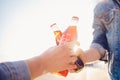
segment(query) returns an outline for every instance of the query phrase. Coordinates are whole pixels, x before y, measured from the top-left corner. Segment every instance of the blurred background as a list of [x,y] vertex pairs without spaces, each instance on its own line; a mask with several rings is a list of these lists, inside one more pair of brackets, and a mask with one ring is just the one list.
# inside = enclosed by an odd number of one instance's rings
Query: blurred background
[[[72,16],[78,16],[80,19],[78,29],[78,36],[79,34],[78,40],[80,43],[80,47],[85,50],[88,49],[92,40],[92,32],[93,10],[97,2],[97,0],[0,0],[0,62],[8,61],[12,61],[26,59],[34,56],[39,55],[44,51],[50,47],[56,45],[55,42],[54,35],[51,29],[50,30],[50,25],[54,23],[57,23],[61,30],[64,31],[69,24],[70,21]],[[49,73],[45,75],[39,77],[35,80],[108,80],[109,78],[107,71],[107,64],[102,63],[104,62],[100,62],[96,61],[95,64],[88,67],[85,67],[81,72],[77,73],[69,73],[69,74],[66,78],[59,76],[54,75]]]

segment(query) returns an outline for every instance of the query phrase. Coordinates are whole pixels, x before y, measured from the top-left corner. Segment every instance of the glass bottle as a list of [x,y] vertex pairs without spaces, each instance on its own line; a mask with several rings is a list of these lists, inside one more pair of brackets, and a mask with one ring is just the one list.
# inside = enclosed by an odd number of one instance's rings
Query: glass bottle
[[59,28],[56,23],[53,23],[50,27],[52,28],[55,38],[57,46],[58,44],[59,46],[60,39],[62,35],[62,32]]
[[[73,16],[70,24],[66,30],[64,32],[62,36],[60,41],[60,45],[67,44],[65,43],[70,42],[70,46],[69,47],[74,51],[75,51],[75,47],[79,44],[75,44],[78,43],[77,38],[78,40],[78,36],[77,32],[78,34],[77,30],[79,19],[79,17],[75,16]],[[75,63],[77,65],[77,69],[75,69],[76,72],[80,71],[80,69],[81,71],[84,66],[84,64],[80,58],[79,57]],[[77,49],[76,48],[76,50],[77,50]],[[66,73],[66,75],[67,75],[67,74]]]
[[[55,38],[57,46],[58,45],[59,45],[61,37],[62,37],[62,32],[59,28],[56,23],[54,23],[49,27],[51,27],[54,33]],[[68,73],[68,71],[66,70],[64,71],[57,72],[53,73],[55,74],[66,77]]]
[[[60,40],[60,44],[58,45],[61,45],[65,44],[69,42],[71,43],[70,46],[70,48],[74,49],[72,48],[74,47],[77,40],[77,35],[78,37],[77,32],[77,24],[79,20],[79,18],[75,16],[73,16],[70,24],[64,32]],[[68,74],[68,70],[65,70],[58,73],[64,73],[64,76],[67,76]]]

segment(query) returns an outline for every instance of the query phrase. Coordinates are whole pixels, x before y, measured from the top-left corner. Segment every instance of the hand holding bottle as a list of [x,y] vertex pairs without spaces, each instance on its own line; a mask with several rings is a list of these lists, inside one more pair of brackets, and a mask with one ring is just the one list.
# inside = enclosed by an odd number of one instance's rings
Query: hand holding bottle
[[[53,28],[54,34],[56,38],[54,39],[56,39],[56,43],[57,45],[61,45],[68,44],[69,42],[69,46],[68,47],[72,50],[70,51],[74,51],[74,49],[76,45],[76,42],[78,46],[77,37],[78,37],[77,30],[77,26],[79,19],[78,17],[74,16],[73,15],[71,23],[68,27],[64,32],[63,34],[58,28],[55,22],[53,25],[50,26]],[[78,58],[74,64],[78,65],[76,66],[78,67],[74,70],[77,71],[83,68],[84,66],[83,61],[82,63],[81,59]],[[66,77],[68,73],[68,70],[66,70],[58,72],[59,75]]]

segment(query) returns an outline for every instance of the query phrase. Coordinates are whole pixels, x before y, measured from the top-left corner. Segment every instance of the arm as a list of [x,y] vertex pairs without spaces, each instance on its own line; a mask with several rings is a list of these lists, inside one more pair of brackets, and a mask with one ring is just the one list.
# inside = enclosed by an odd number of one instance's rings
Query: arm
[[79,58],[82,60],[84,64],[98,60],[102,57],[101,56],[98,50],[94,48],[90,48],[89,50],[84,51],[80,49],[78,50]]
[[30,80],[30,74],[26,64],[24,61],[17,61],[13,62],[4,62],[0,63],[0,80]]
[[78,55],[79,53],[79,57],[84,61],[82,62],[86,63],[97,60],[102,59],[102,56],[103,58],[106,52],[106,50],[109,50],[107,39],[106,35],[107,31],[105,26],[101,19],[103,15],[103,13],[104,15],[106,11],[105,8],[105,4],[103,3],[101,3],[97,5],[94,10],[94,15],[93,28],[94,30],[93,35],[93,39],[92,43],[90,47],[91,48],[85,51],[79,50]]
[[26,60],[20,61],[10,62],[6,62],[0,63],[0,80],[30,80],[42,75],[43,74],[50,72],[50,73],[57,72],[70,69],[75,69],[76,67],[77,66],[73,63],[76,61],[77,57],[75,56],[73,56],[73,54],[70,49],[65,45],[61,45],[63,46],[55,46],[50,48],[44,52],[42,54],[32,58]]
[[75,69],[76,67],[76,65],[72,63],[74,63],[76,61],[77,57],[71,57],[71,55],[73,55],[67,46],[56,46],[54,47],[53,47],[49,49],[42,53],[42,55],[34,57],[30,59],[26,60],[26,62],[30,71],[31,75],[31,77],[32,79],[46,73],[50,72],[50,73],[62,71],[70,69]]

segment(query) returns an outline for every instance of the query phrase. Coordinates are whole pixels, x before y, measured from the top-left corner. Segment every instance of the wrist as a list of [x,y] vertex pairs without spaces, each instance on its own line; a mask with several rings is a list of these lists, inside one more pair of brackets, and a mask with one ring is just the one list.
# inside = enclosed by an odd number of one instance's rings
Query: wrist
[[75,69],[75,72],[79,72],[80,71],[84,68],[84,64],[82,60],[78,57],[76,62],[74,63],[77,65],[77,69]]
[[37,57],[36,57],[26,60],[26,62],[28,66],[29,70],[31,74],[31,78],[33,79],[45,73],[45,71],[44,64],[42,63],[44,63],[42,59],[43,58]]
[[81,50],[80,48],[77,53],[78,53],[78,57],[85,65],[87,62],[86,55],[85,51]]

